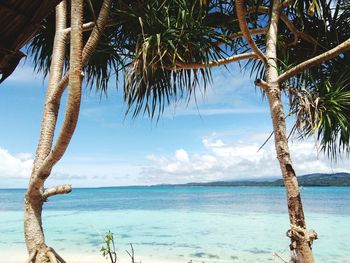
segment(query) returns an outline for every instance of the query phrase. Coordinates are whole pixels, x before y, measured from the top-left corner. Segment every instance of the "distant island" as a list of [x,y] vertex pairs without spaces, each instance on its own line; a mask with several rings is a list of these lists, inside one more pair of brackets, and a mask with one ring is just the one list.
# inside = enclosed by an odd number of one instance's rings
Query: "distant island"
[[[318,186],[322,187],[331,186],[350,186],[350,173],[335,173],[331,174],[313,173],[315,174],[310,174],[299,176],[298,177],[299,186]],[[284,186],[282,179],[270,180],[260,180],[248,180],[226,181],[219,181],[198,183],[194,183],[166,185],[156,185],[159,186],[192,187],[197,186],[199,187],[204,186],[209,187],[238,186]]]

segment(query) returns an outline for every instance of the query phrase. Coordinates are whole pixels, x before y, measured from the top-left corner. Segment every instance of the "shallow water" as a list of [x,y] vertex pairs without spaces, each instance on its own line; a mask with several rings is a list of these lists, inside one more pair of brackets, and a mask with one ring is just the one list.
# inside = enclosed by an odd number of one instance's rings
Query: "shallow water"
[[[278,187],[196,187],[187,188],[174,187],[127,187],[123,188],[76,189],[69,195],[53,197],[44,207],[44,224],[48,243],[63,253],[80,253],[99,254],[103,233],[109,230],[115,233],[118,250],[122,255],[129,243],[133,243],[137,255],[160,260],[175,260],[186,263],[191,259],[196,262],[279,262],[271,253],[276,252],[283,257],[288,258],[288,240],[284,234],[289,227],[284,188]],[[340,187],[319,188],[315,187],[302,188],[302,194],[308,226],[317,230],[319,238],[314,245],[314,253],[318,262],[341,263],[350,262],[350,188]],[[24,251],[25,247],[23,240],[22,220],[23,216],[22,205],[24,190],[0,190],[0,255],[9,249]]]

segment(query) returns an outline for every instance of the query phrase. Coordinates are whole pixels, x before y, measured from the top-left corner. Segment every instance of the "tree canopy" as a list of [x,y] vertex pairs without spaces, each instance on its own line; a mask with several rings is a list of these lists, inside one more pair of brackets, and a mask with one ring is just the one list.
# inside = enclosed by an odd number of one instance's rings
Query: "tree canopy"
[[[200,87],[205,89],[212,79],[211,71],[212,67],[226,64],[236,60],[247,59],[242,68],[250,71],[254,79],[264,79],[264,63],[253,54],[250,46],[240,31],[235,4],[230,0],[144,0],[132,1],[113,1],[109,21],[95,52],[89,60],[84,69],[86,82],[90,88],[95,87],[99,90],[106,91],[110,78],[123,78],[124,98],[132,115],[147,114],[153,117],[159,115],[168,104],[181,98],[189,98]],[[349,87],[350,65],[350,52],[346,51],[320,64],[310,67],[283,81],[281,87],[290,99],[290,110],[297,118],[295,127],[302,138],[316,133],[323,149],[333,158],[342,150],[350,151]],[[286,0],[279,23],[278,48],[278,70],[282,73],[308,59],[323,53],[337,46],[350,38],[350,7],[346,0]],[[270,0],[250,0],[245,2],[247,24],[251,35],[257,45],[263,52],[266,48],[266,31],[269,25],[272,4]],[[47,74],[50,64],[54,27],[54,14],[45,20],[45,29],[34,38],[29,47],[36,69]],[[100,1],[95,0],[85,5],[84,17],[85,23],[93,22],[100,7]]]

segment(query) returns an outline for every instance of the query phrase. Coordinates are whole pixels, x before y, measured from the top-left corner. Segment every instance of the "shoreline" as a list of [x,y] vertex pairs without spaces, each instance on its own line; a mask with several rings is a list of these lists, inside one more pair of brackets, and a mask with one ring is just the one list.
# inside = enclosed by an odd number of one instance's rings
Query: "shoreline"
[[[111,263],[111,261],[105,258],[101,255],[86,254],[82,253],[81,254],[77,253],[71,253],[67,254],[61,253],[60,254],[67,263]],[[2,250],[0,259],[0,263],[20,263],[27,262],[28,258],[26,254],[22,250],[20,254],[19,251],[6,251],[4,254]],[[182,261],[180,260],[176,261],[176,260],[148,257],[139,256],[135,256],[135,263],[141,263],[139,262],[146,263],[186,263],[191,259]],[[118,258],[117,263],[131,263],[130,257],[124,256]],[[196,262],[192,260],[193,263]]]

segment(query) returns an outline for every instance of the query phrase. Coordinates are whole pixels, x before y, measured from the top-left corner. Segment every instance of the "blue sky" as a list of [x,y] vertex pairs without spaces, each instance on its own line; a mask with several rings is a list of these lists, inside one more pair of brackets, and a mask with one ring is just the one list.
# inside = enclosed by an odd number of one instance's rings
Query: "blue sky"
[[[214,69],[214,83],[203,96],[198,91],[197,104],[192,99],[188,105],[185,102],[169,106],[158,122],[152,121],[146,117],[124,118],[125,106],[122,100],[122,89],[117,91],[115,83],[110,83],[108,97],[102,97],[93,91],[84,89],[80,117],[75,134],[65,156],[55,168],[48,181],[48,186],[70,182],[75,187],[82,187],[174,183],[252,178],[278,177],[280,173],[278,164],[276,160],[272,140],[261,152],[256,151],[271,132],[271,122],[267,102],[254,87],[248,73],[241,74],[237,65],[230,68],[230,72],[224,69]],[[0,132],[0,187],[26,187],[38,139],[47,81],[33,72],[28,58],[26,63],[22,63],[16,70],[0,87],[0,121],[2,128]],[[350,171],[349,161],[345,160],[333,165],[321,154],[317,154],[313,139],[305,142],[296,141],[291,145],[297,173]]]

